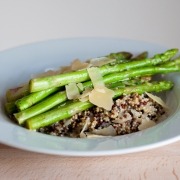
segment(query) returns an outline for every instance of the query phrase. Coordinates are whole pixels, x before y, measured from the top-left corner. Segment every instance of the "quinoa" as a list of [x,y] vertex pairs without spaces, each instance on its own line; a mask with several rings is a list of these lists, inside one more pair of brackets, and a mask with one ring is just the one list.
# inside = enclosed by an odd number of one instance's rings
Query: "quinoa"
[[113,127],[117,135],[123,135],[133,133],[139,131],[139,127],[143,122],[143,120],[150,121],[157,123],[161,116],[165,114],[165,110],[162,106],[152,99],[145,94],[140,95],[135,93],[128,95],[123,95],[119,97],[115,100],[111,110],[109,111],[99,107],[95,106],[89,109],[76,114],[69,119],[67,119],[54,123],[53,125],[41,128],[37,131],[39,132],[51,135],[60,136],[74,137],[79,138],[83,128],[86,123],[86,127],[83,133],[91,133],[95,130],[99,130],[111,126]]

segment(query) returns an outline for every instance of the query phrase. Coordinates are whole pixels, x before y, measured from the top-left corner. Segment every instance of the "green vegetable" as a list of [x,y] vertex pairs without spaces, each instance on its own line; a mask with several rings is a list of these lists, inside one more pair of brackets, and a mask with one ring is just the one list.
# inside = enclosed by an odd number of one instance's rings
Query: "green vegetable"
[[19,112],[15,113],[14,114],[15,117],[19,124],[23,124],[25,120],[29,118],[44,112],[50,109],[63,102],[67,100],[66,94],[63,90],[62,92],[59,92],[54,95],[53,95],[49,97],[48,97],[41,102],[40,102],[37,104],[29,108]]
[[105,57],[107,57],[111,59],[116,59],[117,62],[120,63],[128,62],[129,59],[131,59],[132,55],[131,53],[123,51],[123,52],[114,53],[110,53],[110,54]]
[[[93,106],[89,101],[85,102],[81,102],[77,100],[69,101],[67,97],[64,85],[68,84],[71,82],[82,82],[82,86],[79,92],[82,93],[87,88],[92,88],[93,85],[90,79],[86,69],[53,76],[30,79],[30,85],[27,84],[21,87],[8,90],[6,96],[8,102],[5,104],[5,108],[8,115],[13,116],[17,120],[20,125],[26,124],[29,129],[37,129],[70,117],[78,112],[85,110]],[[163,74],[180,71],[180,58],[172,59],[178,51],[177,49],[170,49],[161,54],[158,54],[151,58],[147,58],[147,52],[143,52],[131,60],[132,54],[128,52],[111,53],[105,57],[112,59],[116,59],[116,61],[112,63],[101,66],[99,69],[103,77],[103,80],[107,87],[115,91],[114,99],[123,94],[129,94],[135,92],[139,93],[150,92],[157,92],[172,89],[173,83],[168,81],[152,82],[150,84],[151,77],[156,74]]]
[[[21,90],[18,97],[14,97],[17,95],[13,92],[12,94],[12,90],[8,90],[8,97],[10,98],[10,93],[11,91],[11,96],[15,98],[11,98],[13,100],[17,100],[15,104],[19,110],[23,110],[28,108],[37,103],[46,97],[53,93],[58,91],[64,89],[60,87],[61,88],[53,87],[55,88],[50,88],[45,90],[32,93],[24,97],[24,94]],[[130,59],[132,56],[132,54],[128,52],[119,52],[117,53],[112,53],[106,56],[106,57],[113,58],[114,60],[114,58],[118,61],[115,63],[124,62],[126,60]],[[24,98],[21,98],[22,97]]]
[[[46,112],[28,119],[26,121],[26,126],[28,129],[35,130],[40,128],[41,127],[47,126],[52,124],[58,121],[63,120],[69,118],[77,113],[87,109],[93,107],[93,103],[92,105],[89,101],[85,102],[76,101],[71,103],[66,106],[66,105],[62,108],[57,108]],[[133,86],[125,88],[115,89],[115,98],[123,94],[127,94],[137,92],[137,93],[150,92],[158,92],[171,89],[173,85],[173,83],[169,81],[159,81],[161,82],[145,83],[141,85]]]
[[33,93],[31,93],[28,95],[22,98],[17,100],[15,103],[15,104],[19,110],[23,110],[26,109],[31,106],[35,104],[43,99],[47,97],[51,94],[58,91],[59,90],[61,89],[56,87],[54,88],[52,88],[45,90]]
[[[180,71],[180,66],[174,65],[176,66],[167,66],[163,67],[162,65],[158,67],[155,66],[145,67],[142,69],[135,69],[118,73],[110,74],[103,77],[104,84],[115,83],[119,81],[127,80],[136,77],[140,77],[146,75],[152,75],[160,73],[164,74],[165,73]],[[63,102],[67,100],[66,92],[64,91],[60,92],[59,92],[51,96],[37,104],[29,108],[14,114],[15,117],[19,123],[20,124],[24,123],[25,120],[29,118],[44,112]],[[90,81],[83,83],[83,85],[84,89],[88,87],[92,87],[92,85],[91,81]]]
[[[77,71],[63,74],[52,76],[40,78],[35,78],[30,81],[30,92],[42,91],[43,90],[50,88],[63,86],[72,82],[77,82],[75,83],[83,82],[89,80],[89,76],[87,70],[79,70],[81,71]],[[125,63],[117,64],[112,66],[110,65],[105,65],[101,67],[100,68],[100,69],[102,76],[112,73],[118,72],[135,68],[140,68],[140,67],[156,65],[160,63],[168,61],[170,59],[175,56],[175,54],[179,51],[176,49],[170,49],[172,50],[168,50],[162,54],[158,54],[153,57],[153,58],[142,60],[137,60]]]

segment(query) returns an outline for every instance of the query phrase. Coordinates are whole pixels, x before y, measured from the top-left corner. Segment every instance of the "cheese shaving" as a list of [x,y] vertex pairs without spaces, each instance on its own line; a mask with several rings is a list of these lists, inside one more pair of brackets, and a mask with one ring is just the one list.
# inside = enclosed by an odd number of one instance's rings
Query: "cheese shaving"
[[76,84],[77,83],[69,83],[69,84],[65,86],[66,90],[66,92],[68,99],[72,100],[73,99],[77,99],[80,95],[79,90]]
[[146,93],[148,96],[148,97],[152,99],[163,107],[167,109],[169,109],[167,105],[165,103],[161,98],[154,95],[150,93],[146,92]]
[[67,73],[72,71],[71,66],[63,66],[62,65],[61,70],[62,75],[63,73]]
[[90,65],[91,64],[84,62],[82,62],[78,59],[76,59],[72,62],[71,66],[71,70],[74,71],[88,68]]
[[90,67],[92,68],[88,68],[87,70],[90,78],[93,84],[94,88],[99,87],[105,87],[103,80],[103,78],[100,72],[99,68],[95,67]]
[[65,66],[61,67],[61,71],[59,72],[64,73],[66,73],[74,71],[79,70],[85,69],[91,66],[90,64],[86,62],[82,62],[78,59],[75,59],[71,64],[70,66]]
[[87,135],[83,132],[87,130],[89,125],[90,125],[90,119],[86,119],[85,123],[80,133],[80,138],[85,138],[86,136]]
[[116,61],[116,59],[111,59],[107,57],[98,57],[100,58],[96,58],[90,59],[90,64],[93,66],[99,67],[104,65],[107,64],[112,63]]
[[103,78],[100,72],[99,68],[95,67],[92,67],[87,69],[88,72],[91,80],[93,84],[94,88],[89,94],[89,101],[93,104],[99,107],[101,107],[107,110],[111,110],[113,103],[114,91],[111,90],[106,87],[105,86],[104,81],[103,83]]
[[84,89],[84,87],[82,83],[78,83],[77,86],[82,92]]
[[88,101],[89,99],[89,94],[91,93],[92,89],[88,88],[87,89],[86,88],[84,92],[83,90],[83,93],[79,96],[79,100],[82,102]]
[[154,121],[145,119],[142,119],[142,121],[140,125],[139,124],[138,128],[140,131],[151,127],[155,126],[156,124]]
[[100,137],[101,138],[105,136],[101,135],[98,135],[87,132],[85,134],[87,138],[96,138]]
[[113,103],[113,99],[112,99],[114,95],[114,91],[111,90],[105,87],[104,86],[105,94],[104,92],[100,92],[95,89],[93,89],[89,95],[89,101],[93,104],[99,107],[101,107],[107,110],[111,110]]
[[93,134],[107,136],[116,136],[116,134],[117,136],[116,131],[113,127],[114,126],[109,125],[111,126],[105,127],[107,128],[98,129],[94,129],[92,132]]

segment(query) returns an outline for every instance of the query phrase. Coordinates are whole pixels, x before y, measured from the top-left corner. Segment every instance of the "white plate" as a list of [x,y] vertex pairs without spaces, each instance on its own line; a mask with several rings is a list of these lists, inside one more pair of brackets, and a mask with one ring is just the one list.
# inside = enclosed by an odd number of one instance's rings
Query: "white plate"
[[175,82],[175,86],[172,91],[168,93],[166,100],[172,110],[171,115],[163,122],[153,127],[140,132],[122,136],[91,139],[78,139],[57,137],[41,134],[36,132],[30,131],[12,123],[9,118],[5,114],[3,104],[6,89],[17,86],[17,85],[29,80],[31,74],[42,72],[45,69],[51,67],[58,67],[62,65],[66,65],[76,58],[83,60],[94,57],[102,56],[111,52],[124,51],[129,51],[133,53],[139,53],[146,50],[150,52],[150,56],[156,53],[160,53],[170,48],[168,47],[163,47],[159,45],[143,42],[123,39],[101,38],[77,38],[73,39],[65,39],[55,40],[26,45],[5,51],[0,53],[0,134],[0,142],[14,147],[26,150],[43,153],[59,155],[78,156],[93,156],[110,155],[123,154],[147,150],[174,142],[180,139],[180,77],[179,73],[168,75],[167,78],[172,80]]

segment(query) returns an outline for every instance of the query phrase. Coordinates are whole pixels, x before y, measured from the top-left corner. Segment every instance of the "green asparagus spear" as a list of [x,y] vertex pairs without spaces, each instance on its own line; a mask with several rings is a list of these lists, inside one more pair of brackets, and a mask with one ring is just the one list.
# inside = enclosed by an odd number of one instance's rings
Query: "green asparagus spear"
[[59,92],[54,95],[51,96],[46,98],[46,99],[43,100],[45,101],[40,102],[37,104],[31,107],[19,112],[15,113],[14,114],[15,118],[17,119],[19,124],[23,124],[25,120],[29,118],[44,112],[52,108],[61,103],[66,101],[67,99],[66,93],[63,91],[61,92]]
[[160,66],[166,67],[170,66],[168,67],[173,66],[180,65],[180,57],[177,58],[171,61],[169,61],[163,64],[160,64]]
[[[33,117],[26,120],[26,125],[28,129],[35,130],[40,128],[41,127],[47,126],[52,124],[58,121],[69,118],[77,113],[87,109],[93,107],[93,103],[92,105],[89,101],[85,102],[76,101],[72,103],[69,104],[69,105],[62,107],[64,108],[59,108],[51,110],[39,115]],[[140,94],[146,92],[158,92],[171,89],[173,85],[173,83],[169,81],[162,81],[160,82],[147,83],[140,85],[134,86],[126,88],[115,89],[115,94],[114,98],[115,98],[123,94],[128,94],[136,92]]]
[[116,59],[117,62],[120,63],[128,62],[129,58],[130,60],[132,56],[132,54],[128,52],[119,52],[117,53],[110,53],[110,54],[105,57],[107,57],[111,59]]
[[[43,99],[54,92],[57,92],[55,91],[62,89],[60,88],[51,88],[46,90],[33,93],[30,94],[16,101],[16,105],[19,110],[23,110],[30,107],[31,106]],[[175,60],[164,63],[163,66],[172,66],[180,64],[180,58],[179,58],[175,59]],[[84,88],[88,87],[92,87],[92,83],[91,83],[88,85],[89,82],[87,83],[88,82],[84,83]],[[133,80],[135,85],[136,82],[137,84],[137,80]],[[125,84],[126,83],[121,83],[121,86],[124,86]],[[132,79],[130,83],[128,80],[127,84],[128,83],[132,84]],[[140,78],[138,81],[138,82],[142,82]],[[112,79],[112,83],[115,83],[114,86],[116,83],[117,82],[113,82],[113,80]],[[104,80],[107,85],[106,81],[106,77]],[[64,98],[60,98],[63,99],[64,99]],[[64,95],[62,96],[64,97]]]
[[[116,82],[116,81],[114,82],[113,78],[111,75],[112,79],[107,79],[105,75],[104,80],[104,81],[108,88],[124,87],[128,85],[134,85],[141,84],[146,81],[146,80],[139,78],[136,77],[136,79],[132,79],[127,81],[121,81]],[[168,62],[167,62],[160,66],[172,66],[179,65],[180,63],[180,58],[178,58],[172,61]],[[90,88],[92,87],[92,83],[89,81],[84,83],[83,84],[84,89],[79,91],[81,92],[86,88]],[[63,91],[62,94],[60,95],[62,95],[59,99],[59,103],[63,102],[60,100],[67,100],[67,98],[65,94],[66,94],[65,90],[63,94]],[[51,100],[51,96],[50,98],[46,100],[48,101]],[[148,78],[147,78],[148,80],[150,79]],[[58,103],[57,100],[56,102]],[[111,80],[111,84],[110,82]]]
[[[75,83],[82,82],[89,80],[89,76],[87,70],[79,70],[81,71],[77,71],[63,74],[47,77],[39,78],[35,78],[30,80],[30,92],[42,91],[43,90],[54,87],[58,87],[63,86],[72,82],[77,82]],[[105,65],[101,67],[100,68],[100,69],[102,76],[112,73],[113,73],[134,68],[137,68],[147,66],[155,65],[160,63],[165,62],[172,58],[178,51],[178,49],[170,49],[172,50],[168,50],[162,54],[158,54],[153,57],[153,58],[142,60],[137,60],[125,63],[114,65],[113,66],[109,65]]]
[[[180,66],[172,66],[168,67],[168,66],[163,67],[162,65],[158,67],[154,66],[150,67],[145,67],[142,69],[135,69],[118,73],[110,74],[103,77],[103,80],[105,84],[115,83],[120,81],[127,80],[132,79],[130,78],[140,77],[146,75],[152,75],[160,73],[165,74],[165,73],[174,72],[180,71]],[[15,117],[19,123],[20,124],[24,123],[25,120],[29,118],[44,112],[61,103],[67,100],[66,92],[64,91],[57,93],[56,94],[51,96],[37,104],[29,108],[14,114]],[[86,81],[88,82],[84,82],[83,85],[84,89],[88,87],[92,87],[92,82],[90,81]],[[81,92],[84,90],[80,90]]]
[[57,87],[53,88],[52,88],[45,90],[37,92],[31,93],[28,95],[16,101],[15,104],[20,111],[21,109],[21,111],[28,108],[29,107],[35,104],[43,99],[47,97],[51,94],[58,91],[59,90],[61,89]]
[[[27,119],[34,116],[44,112],[64,102],[68,100],[66,93],[66,91],[60,91],[62,92],[58,92],[46,98],[40,102],[31,107],[28,108],[19,112],[14,113],[15,118],[17,119],[19,124],[21,124]],[[112,76],[112,80],[110,84],[108,84],[106,83],[106,79],[104,76],[104,81],[108,86],[109,88],[120,87],[125,87],[125,84],[121,82],[114,82]],[[83,89],[79,89],[80,93],[81,92],[86,88],[90,88],[94,86],[93,85],[91,81],[89,81],[82,84],[83,85]],[[22,103],[23,105],[23,101],[21,101]],[[110,81],[110,79],[107,80]],[[133,83],[131,82],[130,82],[131,84]],[[26,106],[26,101],[25,104]],[[133,82],[134,84],[134,81]]]
[[180,71],[180,66],[177,65],[173,66],[162,66],[162,65],[158,67],[156,66],[149,67],[145,67],[142,69],[133,69],[128,71],[124,71],[119,73],[117,73],[106,75],[106,82],[109,83],[110,83],[113,78],[113,80],[114,82],[126,80],[137,77],[145,76],[147,75],[164,74],[173,72],[177,72]]
[[[21,110],[28,109],[26,108],[30,107],[43,99],[49,95],[53,93],[58,90],[61,90],[61,88],[58,88],[58,89],[55,87],[43,91],[33,92],[35,93],[31,93],[27,96],[25,98],[23,92],[18,94],[20,95],[19,96],[13,100],[17,100],[18,98],[19,100],[15,103],[18,109]],[[117,63],[122,62],[131,58],[132,56],[132,54],[128,52],[120,52],[116,53],[113,53],[106,56],[107,57],[112,58],[117,60]],[[9,93],[13,91],[12,90],[8,90],[8,97],[10,97]],[[14,95],[15,97],[15,93],[11,93],[13,97]],[[23,97],[24,98],[20,99],[19,98]]]

